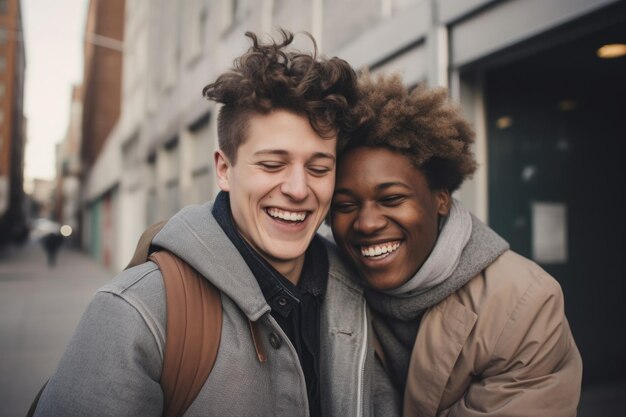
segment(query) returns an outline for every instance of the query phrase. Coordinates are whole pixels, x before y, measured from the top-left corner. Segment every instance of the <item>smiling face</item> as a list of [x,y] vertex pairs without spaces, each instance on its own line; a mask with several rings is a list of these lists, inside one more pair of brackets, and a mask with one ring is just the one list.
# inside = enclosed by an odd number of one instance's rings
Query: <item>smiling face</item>
[[215,157],[219,185],[222,190],[229,192],[232,215],[238,231],[247,242],[275,268],[293,282],[298,282],[304,259],[305,252],[328,210],[332,196],[335,178],[336,137],[323,138],[313,130],[306,116],[299,115],[283,110],[276,110],[266,115],[256,114],[250,117],[246,131],[246,139],[237,150],[236,163],[232,164],[221,151],[216,152]]
[[334,237],[340,248],[354,263],[362,276],[371,287],[381,290],[395,288],[403,284],[414,275],[428,257],[437,240],[439,216],[446,216],[449,212],[451,200],[447,190],[431,190],[423,173],[412,165],[408,158],[401,154],[382,147],[361,147],[349,151],[342,157],[338,165],[336,189],[333,200],[331,221]]

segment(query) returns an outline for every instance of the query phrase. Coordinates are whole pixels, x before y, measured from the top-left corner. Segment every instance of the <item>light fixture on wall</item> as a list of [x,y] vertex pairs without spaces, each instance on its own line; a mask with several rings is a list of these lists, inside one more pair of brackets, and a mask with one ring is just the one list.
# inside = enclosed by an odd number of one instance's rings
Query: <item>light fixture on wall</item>
[[599,58],[606,59],[610,59],[622,57],[626,55],[626,44],[618,43],[608,44],[604,45],[597,50],[596,53]]
[[576,100],[570,99],[565,99],[558,102],[557,107],[559,111],[566,112],[575,110],[578,106],[578,102]]
[[513,121],[512,117],[508,116],[502,116],[496,120],[496,127],[501,130],[508,128],[513,125]]

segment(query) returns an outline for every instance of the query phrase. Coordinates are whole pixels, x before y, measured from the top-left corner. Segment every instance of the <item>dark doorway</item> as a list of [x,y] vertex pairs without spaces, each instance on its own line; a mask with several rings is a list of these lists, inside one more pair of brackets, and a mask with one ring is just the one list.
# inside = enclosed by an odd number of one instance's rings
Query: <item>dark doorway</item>
[[[626,199],[624,170],[626,153],[626,57],[602,60],[596,56],[597,49],[607,43],[626,43],[626,14],[623,6],[602,12],[611,16],[592,16],[567,28],[568,37],[554,33],[534,42],[536,52],[485,72],[485,84],[488,133],[489,224],[509,241],[513,249],[527,257],[538,259],[540,264],[559,281],[565,294],[566,312],[583,359],[585,385],[626,379],[626,333],[623,326],[626,319],[626,218],[622,204]],[[566,232],[564,246],[559,241],[560,224]],[[543,240],[552,252],[544,250]],[[555,42],[558,37],[567,41]]]

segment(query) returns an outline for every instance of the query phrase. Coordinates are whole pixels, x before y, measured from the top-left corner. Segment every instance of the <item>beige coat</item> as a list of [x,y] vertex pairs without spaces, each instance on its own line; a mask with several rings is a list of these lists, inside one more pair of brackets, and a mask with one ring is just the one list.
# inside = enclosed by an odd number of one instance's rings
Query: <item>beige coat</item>
[[458,417],[491,416],[508,417],[541,416],[558,417],[575,416],[581,388],[582,362],[564,313],[564,299],[559,284],[537,265],[511,251],[507,251],[485,270],[456,292],[425,312],[412,353],[404,400],[404,417],[421,417],[441,416]]

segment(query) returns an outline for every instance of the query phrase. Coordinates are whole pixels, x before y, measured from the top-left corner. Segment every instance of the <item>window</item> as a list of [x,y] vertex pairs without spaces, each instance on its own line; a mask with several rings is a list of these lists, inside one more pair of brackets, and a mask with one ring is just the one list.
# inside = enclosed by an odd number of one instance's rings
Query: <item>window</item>
[[6,61],[6,57],[4,56],[0,56],[0,73],[4,72],[6,70],[6,66],[7,62]]
[[174,215],[180,208],[180,200],[179,183],[177,178],[168,181],[165,185],[165,195],[164,208],[167,216],[170,217]]
[[163,187],[164,193],[162,203],[162,215],[171,216],[177,212],[180,208],[179,175],[180,177],[180,156],[178,142],[178,137],[175,137],[165,145],[165,152],[163,152],[162,167],[163,165]]
[[172,179],[177,179],[179,175],[180,171],[180,160],[178,142],[178,136],[176,136],[171,139],[165,145],[165,151],[163,155],[164,174],[164,178],[168,181]]
[[139,153],[139,139],[137,133],[122,145],[122,168],[125,174],[124,187],[128,190],[134,190],[140,187],[141,181],[141,167],[142,169],[141,159]]
[[206,166],[196,170],[192,174],[191,201],[195,204],[200,204],[204,203],[212,198],[213,190],[214,177],[210,167]]
[[157,175],[156,160],[151,157],[148,161],[147,167],[148,177],[147,185],[148,187],[148,191],[146,209],[146,214],[147,224],[150,225],[162,219],[159,212],[159,207],[157,195],[156,183]]
[[122,147],[123,169],[128,172],[129,171],[136,171],[141,167],[140,162],[138,146],[138,135],[135,135],[125,143],[124,143]]
[[8,11],[8,0],[0,0],[0,14],[6,14]]
[[195,203],[202,203],[208,201],[214,195],[214,176],[212,170],[212,157],[215,147],[213,144],[212,132],[210,120],[210,115],[207,114],[202,120],[202,124],[196,126],[191,130],[192,140],[193,160],[191,161],[192,167],[192,171],[191,200]]

